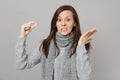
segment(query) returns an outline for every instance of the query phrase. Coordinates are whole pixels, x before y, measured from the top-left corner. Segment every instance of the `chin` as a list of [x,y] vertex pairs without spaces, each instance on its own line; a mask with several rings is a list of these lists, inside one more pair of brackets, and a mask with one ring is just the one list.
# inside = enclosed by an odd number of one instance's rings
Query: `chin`
[[64,36],[68,35],[69,34],[71,33],[61,32],[60,34]]

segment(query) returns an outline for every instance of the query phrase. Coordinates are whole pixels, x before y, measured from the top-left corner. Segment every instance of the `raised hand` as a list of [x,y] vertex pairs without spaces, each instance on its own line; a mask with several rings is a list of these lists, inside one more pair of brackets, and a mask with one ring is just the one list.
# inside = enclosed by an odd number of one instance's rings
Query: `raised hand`
[[95,28],[93,28],[89,30],[83,34],[81,36],[78,43],[80,45],[84,45],[88,43],[92,40],[91,36],[96,32],[97,32],[97,29]]
[[31,22],[25,23],[21,26],[21,32],[20,36],[22,37],[26,37],[30,32],[32,30],[37,26],[37,23],[33,21],[29,21]]

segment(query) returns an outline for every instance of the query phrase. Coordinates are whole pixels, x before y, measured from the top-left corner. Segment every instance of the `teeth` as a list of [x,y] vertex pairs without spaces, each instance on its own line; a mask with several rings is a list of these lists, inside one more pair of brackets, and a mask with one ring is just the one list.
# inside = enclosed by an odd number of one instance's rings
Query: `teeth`
[[67,31],[67,28],[62,28],[61,31]]

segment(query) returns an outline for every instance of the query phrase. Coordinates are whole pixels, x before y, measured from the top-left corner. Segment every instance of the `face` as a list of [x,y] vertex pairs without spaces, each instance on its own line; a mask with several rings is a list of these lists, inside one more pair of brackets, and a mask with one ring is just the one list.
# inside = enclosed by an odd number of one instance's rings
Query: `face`
[[69,10],[65,10],[61,12],[58,16],[56,24],[57,28],[57,31],[62,35],[69,35],[67,34],[71,33],[72,30],[75,25],[75,22],[73,17],[73,13]]

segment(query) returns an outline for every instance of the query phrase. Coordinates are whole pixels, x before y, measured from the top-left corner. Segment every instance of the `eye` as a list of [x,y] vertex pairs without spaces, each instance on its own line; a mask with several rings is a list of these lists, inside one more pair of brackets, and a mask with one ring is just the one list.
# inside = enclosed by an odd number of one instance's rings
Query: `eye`
[[57,21],[59,22],[63,19],[58,18]]
[[70,21],[72,20],[68,18],[68,19],[65,20]]

